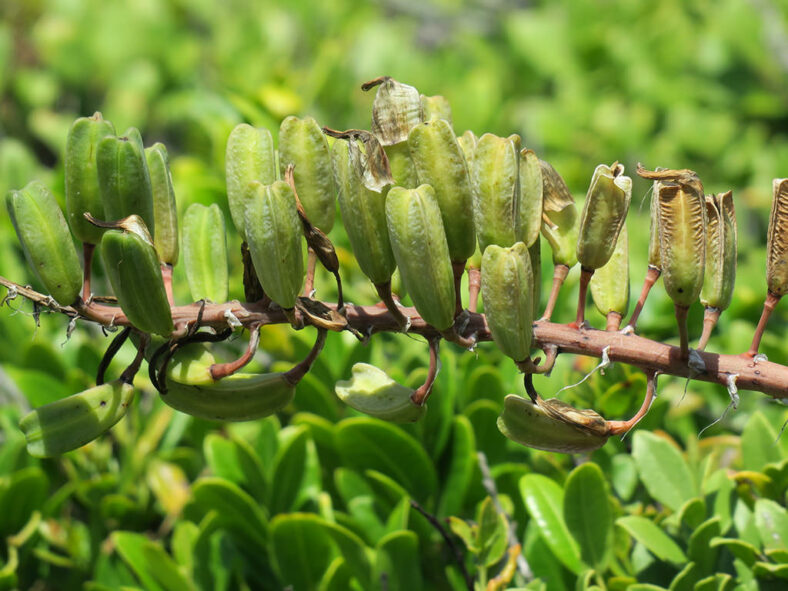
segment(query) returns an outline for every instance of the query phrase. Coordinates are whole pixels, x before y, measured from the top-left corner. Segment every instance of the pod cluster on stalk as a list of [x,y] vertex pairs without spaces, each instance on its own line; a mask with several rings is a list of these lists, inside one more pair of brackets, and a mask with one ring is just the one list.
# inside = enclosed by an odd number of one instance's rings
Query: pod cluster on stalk
[[[640,412],[628,421],[608,421],[591,410],[578,410],[557,399],[543,399],[534,389],[532,374],[549,373],[560,350],[534,338],[534,325],[550,322],[562,285],[572,267],[580,265],[580,291],[573,331],[591,330],[584,317],[588,289],[610,332],[618,330],[629,309],[628,213],[633,185],[622,163],[600,164],[593,171],[581,211],[561,175],[515,134],[505,137],[454,131],[449,102],[385,76],[362,84],[362,90],[375,92],[369,129],[336,130],[308,117],[286,117],[276,131],[240,123],[226,141],[226,204],[192,204],[179,216],[167,149],[160,143],[145,148],[140,131],[131,127],[120,137],[100,113],[75,120],[65,144],[65,217],[52,193],[38,180],[6,196],[6,206],[28,261],[46,293],[75,316],[91,318],[98,309],[125,327],[108,348],[97,373],[97,387],[35,410],[21,421],[32,454],[53,456],[88,442],[120,420],[133,397],[133,378],[146,360],[149,378],[167,405],[195,416],[224,421],[252,420],[285,409],[325,343],[327,331],[348,331],[365,341],[374,324],[359,327],[359,311],[351,316],[342,296],[339,259],[330,237],[338,212],[359,268],[373,285],[388,313],[376,326],[406,332],[417,315],[429,352],[427,378],[416,390],[396,383],[381,368],[356,363],[348,380],[335,384],[338,397],[354,410],[387,420],[408,423],[422,418],[438,372],[441,339],[471,350],[477,343],[471,326],[485,326],[498,348],[520,368],[527,397],[508,395],[497,425],[506,437],[530,447],[567,453],[588,452],[631,428],[647,411],[655,393],[656,372],[647,371],[648,387]],[[699,349],[706,347],[718,316],[730,305],[736,270],[737,230],[732,192],[705,195],[699,176],[691,170],[639,168],[636,174],[653,181],[648,267],[644,289],[624,332],[633,331],[648,294],[659,276],[675,305],[680,337],[679,355],[689,363],[687,309],[699,299],[707,311]],[[768,236],[767,301],[749,355],[754,357],[771,310],[788,290],[788,179],[777,179]],[[286,372],[254,373],[243,370],[257,354],[261,323],[287,321],[296,329],[316,327],[315,344],[307,357]],[[240,238],[246,304],[231,303],[225,208]],[[250,333],[245,351],[232,362],[217,362],[209,344],[225,340],[241,325]],[[187,322],[172,293],[172,270],[179,262],[184,266],[188,289],[198,320]],[[117,380],[103,383],[109,363],[128,337],[138,350],[134,361]],[[313,297],[318,263],[336,279],[338,302],[329,306]],[[94,298],[90,271],[96,245],[113,295]],[[552,250],[553,285],[544,308],[541,295],[541,236]],[[82,268],[71,234],[83,244]],[[398,268],[401,284],[396,294],[391,280]],[[544,361],[532,357],[537,346],[544,351]],[[476,315],[479,294],[485,317]],[[399,302],[409,297],[413,309]]]

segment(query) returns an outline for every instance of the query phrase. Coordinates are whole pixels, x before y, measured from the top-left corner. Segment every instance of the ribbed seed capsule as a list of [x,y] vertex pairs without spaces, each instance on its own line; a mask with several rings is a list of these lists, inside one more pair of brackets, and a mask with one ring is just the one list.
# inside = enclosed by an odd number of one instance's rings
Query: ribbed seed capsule
[[596,270],[606,264],[612,255],[620,231],[624,224],[630,203],[632,182],[630,177],[623,175],[624,166],[615,162],[612,166],[600,165],[596,167],[586,198],[580,221],[579,235],[576,250],[577,259],[585,270]]
[[706,196],[705,201],[707,225],[706,230],[706,259],[704,280],[700,296],[701,303],[708,308],[715,308],[722,312],[731,304],[736,271],[737,245],[737,227],[732,192]]
[[145,149],[145,153],[151,182],[156,233],[154,243],[161,262],[174,266],[177,262],[179,253],[178,234],[178,221],[175,195],[166,147],[161,143],[157,143]]
[[183,256],[187,280],[193,300],[206,299],[215,302],[223,302],[227,300],[229,286],[226,235],[224,215],[218,204],[214,203],[207,207],[196,202],[187,209],[184,216],[182,236],[183,244]]
[[532,245],[528,248],[533,278],[533,319],[538,318],[541,307],[542,281],[541,246],[541,240],[538,236]]
[[266,185],[270,184],[277,180],[276,165],[276,158],[271,132],[264,128],[255,128],[247,124],[239,124],[231,132],[227,142],[226,153],[226,182],[229,207],[232,220],[242,239],[247,241],[244,220],[246,200],[249,195],[248,186],[254,180]]
[[773,184],[773,199],[767,236],[767,286],[770,293],[780,297],[788,293],[788,179],[774,179]]
[[532,327],[534,310],[533,299],[534,280],[528,249],[523,242],[518,242],[507,249],[491,244],[483,253],[481,283],[485,314],[494,341],[503,352],[518,363],[529,358],[533,331]]
[[244,219],[247,240],[253,264],[265,293],[275,302],[285,309],[293,309],[304,280],[304,270],[302,254],[302,231],[293,191],[285,181],[277,181],[270,185],[264,185],[255,181],[250,184]]
[[86,212],[92,212],[100,216],[104,209],[98,182],[97,163],[97,151],[99,142],[105,137],[115,135],[115,130],[111,122],[104,120],[100,112],[96,112],[92,117],[78,118],[71,127],[67,137],[64,161],[65,173],[65,187],[66,209],[69,226],[78,240],[91,244],[98,244],[104,231],[92,225],[82,216]]
[[[659,235],[659,194],[663,183],[655,180],[653,184],[650,206],[650,231],[648,255],[648,263],[649,267],[659,270],[661,272],[662,265],[661,261]],[[658,171],[662,169],[657,168]]]
[[[162,277],[161,269],[155,247],[150,239],[134,229],[128,230],[107,230],[102,237],[101,248],[107,274],[114,292],[123,311],[134,326],[144,332],[167,336],[174,330],[171,312]],[[139,218],[133,220],[137,216],[131,216],[134,225],[144,229],[144,224]]]
[[299,198],[310,222],[326,234],[333,228],[335,214],[335,186],[331,166],[331,156],[326,138],[316,120],[310,117],[302,119],[291,116],[282,121],[279,134],[279,153],[280,171],[282,175],[290,163],[295,165],[293,173]]
[[420,96],[422,120],[426,122],[439,119],[446,120],[451,127],[452,119],[452,114],[449,101],[444,97],[439,95],[433,96],[426,96],[422,94]]
[[125,414],[133,398],[134,390],[133,385],[119,379],[89,389],[35,409],[20,420],[20,428],[26,437],[28,453],[36,457],[50,457],[57,456],[82,446],[95,439],[115,425]]
[[543,190],[542,169],[538,158],[532,150],[525,148],[520,152],[519,167],[520,197],[519,202],[517,224],[517,239],[530,247],[538,240],[542,222],[543,206]]
[[519,188],[519,156],[514,142],[508,138],[502,138],[489,133],[483,135],[479,140],[475,150],[471,170],[474,200],[474,219],[480,248],[483,252],[491,244],[505,247],[510,246],[516,241],[516,227],[518,212]]
[[440,331],[447,331],[454,323],[455,293],[453,273],[439,206],[434,190],[428,185],[420,185],[417,189],[391,188],[386,199],[386,217],[392,249],[405,286],[418,312],[425,321]]
[[389,281],[396,265],[389,240],[389,234],[386,223],[385,202],[385,194],[368,189],[363,182],[364,143],[357,139],[344,140],[336,139],[332,150],[333,172],[336,183],[342,219],[356,259],[363,273],[376,284],[383,284]]
[[572,267],[577,261],[576,248],[579,229],[579,219],[574,199],[564,181],[550,164],[541,160],[543,187],[543,214],[542,233],[551,245],[554,264]]
[[[621,229],[617,239],[613,253],[608,262],[597,270],[590,281],[590,289],[593,301],[598,311],[609,320],[620,323],[621,318],[626,315],[628,310],[630,285],[629,280],[628,239],[626,223]],[[617,315],[617,319],[611,318],[611,314]]]
[[459,262],[464,261],[473,254],[476,246],[476,237],[473,220],[473,199],[469,175],[465,160],[449,123],[441,118],[430,122],[419,124],[412,129],[408,141],[420,184],[429,184],[434,190],[440,208],[451,260]]
[[660,254],[662,265],[663,281],[667,292],[676,305],[687,307],[697,300],[703,283],[705,260],[705,208],[703,195],[677,184],[669,183],[662,186],[659,193]]
[[338,397],[346,404],[352,408],[371,416],[384,420],[401,423],[418,421],[424,414],[426,410],[426,405],[417,405],[412,400],[414,390],[401,385],[394,381],[382,370],[374,366],[364,363],[355,363],[352,369],[352,376],[350,380],[336,382],[335,391]]
[[472,130],[466,130],[462,135],[457,137],[457,140],[466,161],[469,172],[472,172],[472,167],[473,157],[478,143],[478,139]]
[[[99,142],[97,156],[97,165],[99,185],[103,203],[105,220],[117,220],[133,215],[139,215],[144,221],[151,235],[156,236],[152,186],[141,136],[137,128],[129,128],[122,137],[108,136]],[[97,217],[100,212],[89,212]]]
[[79,261],[67,223],[53,195],[45,185],[39,181],[32,181],[21,190],[9,192],[6,196],[6,207],[28,263],[47,291],[60,305],[67,306],[73,304],[79,294],[82,284],[82,272]]

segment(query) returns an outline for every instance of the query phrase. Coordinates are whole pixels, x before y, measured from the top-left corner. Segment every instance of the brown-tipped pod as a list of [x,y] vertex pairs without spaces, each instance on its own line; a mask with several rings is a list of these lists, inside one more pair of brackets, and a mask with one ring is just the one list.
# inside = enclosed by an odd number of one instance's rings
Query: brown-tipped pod
[[421,185],[415,189],[393,187],[387,195],[385,207],[391,246],[405,286],[417,310],[424,320],[439,331],[446,331],[453,326],[455,307],[455,292],[453,272],[439,206],[434,190],[428,185]]
[[630,203],[632,182],[630,177],[623,175],[624,166],[615,162],[612,166],[598,165],[594,171],[581,216],[578,240],[576,250],[577,259],[584,270],[597,270],[608,262],[613,253],[619,233],[624,224]]
[[574,199],[563,179],[551,165],[545,161],[541,160],[543,187],[543,210],[544,214],[541,230],[551,247],[554,265],[564,265],[571,268],[577,261],[576,249],[579,227],[579,218]]
[[773,199],[767,235],[767,283],[768,291],[775,296],[781,297],[788,292],[788,178],[783,179],[774,179],[773,184]]
[[715,308],[720,312],[726,309],[731,303],[735,279],[737,258],[737,227],[732,192],[728,192],[705,196],[705,204],[707,220],[706,233],[706,255],[704,280],[700,296],[701,303],[707,308]]
[[417,125],[411,130],[408,141],[412,158],[420,183],[428,184],[434,189],[440,209],[449,249],[451,261],[464,261],[473,254],[476,244],[476,237],[473,219],[473,199],[469,174],[463,154],[449,123],[443,119],[435,120]]
[[528,248],[523,242],[518,242],[507,248],[491,245],[484,251],[482,262],[481,288],[485,314],[494,341],[503,352],[518,363],[529,358],[533,331],[532,327],[534,310],[533,299],[534,281]]
[[471,178],[473,185],[474,219],[479,245],[482,252],[491,244],[507,247],[515,243],[519,196],[519,154],[514,141],[510,138],[499,137],[489,133],[480,137],[475,149],[471,169]]

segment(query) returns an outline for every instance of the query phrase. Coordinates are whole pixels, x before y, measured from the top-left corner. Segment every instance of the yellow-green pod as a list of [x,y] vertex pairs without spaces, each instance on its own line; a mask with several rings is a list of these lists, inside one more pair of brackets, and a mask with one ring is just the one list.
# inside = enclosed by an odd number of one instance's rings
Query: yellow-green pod
[[618,235],[612,255],[607,263],[596,270],[590,281],[590,289],[593,301],[597,309],[606,318],[610,312],[614,312],[624,317],[628,310],[630,285],[629,279],[628,238],[626,223],[624,224]]
[[388,159],[392,177],[396,185],[407,188],[413,188],[417,186],[419,182],[415,164],[411,155],[410,149],[407,141],[384,147],[385,152]]
[[469,172],[472,171],[472,163],[478,140],[477,136],[470,130],[466,130],[462,135],[457,137],[457,140],[466,161]]
[[98,144],[104,137],[116,135],[112,122],[104,120],[100,112],[96,112],[92,117],[80,117],[72,124],[67,137],[64,161],[65,175],[65,193],[67,217],[70,228],[79,241],[96,245],[100,240],[104,230],[89,223],[83,216],[86,211],[100,216],[104,209],[98,182],[97,163],[97,154]]
[[452,261],[464,261],[473,254],[476,244],[476,237],[473,220],[473,199],[469,174],[465,160],[449,123],[441,118],[415,126],[411,131],[408,141],[420,184],[429,184],[434,190],[439,204],[450,255]]
[[784,296],[788,291],[788,179],[774,179],[773,184],[773,199],[767,236],[767,286],[770,293],[776,296]]
[[517,239],[530,247],[537,241],[541,229],[543,209],[543,190],[542,169],[538,158],[532,150],[525,148],[520,151],[519,168],[519,175],[520,193],[517,223]]
[[195,202],[185,211],[182,236],[183,244],[183,256],[187,280],[193,301],[205,299],[215,302],[226,302],[228,295],[229,285],[226,234],[224,215],[218,204],[214,203],[207,207]]
[[519,195],[519,154],[514,142],[509,138],[503,138],[487,133],[480,138],[475,150],[471,170],[474,200],[474,219],[479,245],[483,253],[490,244],[506,247],[515,243]]
[[172,265],[177,263],[179,253],[177,209],[173,184],[166,147],[161,143],[157,143],[145,149],[145,153],[151,181],[156,231],[154,241],[161,262]]
[[290,186],[285,181],[277,181],[270,185],[265,185],[254,180],[249,186],[244,221],[247,241],[254,267],[263,290],[275,302],[284,309],[292,309],[300,292],[304,279],[304,268],[302,254],[302,239],[303,233],[294,195]]
[[553,262],[557,265],[561,264],[571,268],[577,261],[576,248],[579,230],[579,218],[574,199],[563,179],[548,162],[540,160],[542,169],[543,191],[543,218],[541,230],[551,247]]
[[125,415],[134,395],[133,385],[122,380],[116,380],[86,390],[35,409],[20,420],[20,428],[26,437],[28,453],[37,457],[50,457],[57,456],[82,446],[97,438],[112,427]]
[[542,278],[541,249],[541,240],[538,235],[533,244],[528,248],[533,278],[533,318],[538,318],[541,308]]
[[508,438],[527,447],[558,453],[583,453],[595,450],[604,445],[610,436],[606,422],[602,417],[592,410],[578,410],[557,399],[540,400],[535,404],[530,400],[511,394],[505,397],[503,410],[497,421],[498,428]]
[[704,280],[700,296],[701,303],[708,308],[715,308],[723,312],[731,303],[736,272],[737,246],[737,228],[732,191],[712,195],[706,195],[705,202],[707,223],[706,230],[706,256]]
[[658,197],[659,204],[660,255],[662,266],[662,275],[665,289],[676,305],[687,307],[697,300],[703,283],[705,264],[705,207],[703,193],[699,194],[686,186],[671,183],[661,186]]
[[352,376],[350,380],[336,382],[335,391],[339,399],[355,410],[380,419],[397,423],[414,422],[422,418],[426,410],[426,405],[417,405],[412,400],[414,390],[401,385],[394,381],[382,370],[374,366],[364,363],[355,363],[352,368]]
[[6,207],[28,263],[47,291],[60,305],[67,306],[73,304],[79,295],[82,285],[82,272],[76,250],[66,221],[51,191],[41,181],[31,181],[21,190],[9,192],[6,196]]
[[333,228],[335,214],[335,188],[331,165],[331,155],[326,137],[315,119],[311,117],[301,119],[291,116],[282,121],[279,133],[279,157],[280,171],[282,175],[289,164],[295,164],[293,174],[297,193],[310,222],[326,234]]
[[[119,230],[107,230],[102,237],[101,248],[107,274],[121,308],[133,325],[141,331],[166,336],[172,333],[174,328],[170,308],[163,281],[159,260],[152,241],[142,232]],[[139,217],[136,223],[144,229],[144,224]]]
[[256,181],[266,186],[277,180],[276,157],[271,132],[267,129],[253,127],[247,124],[239,124],[231,132],[226,145],[226,180],[228,201],[232,220],[242,239],[246,240],[244,221],[246,199],[250,194],[247,188],[251,182]]
[[650,206],[650,232],[648,254],[648,266],[661,271],[662,265],[661,261],[659,235],[659,191],[663,183],[655,180],[653,184],[652,194]]
[[597,270],[608,262],[613,253],[619,233],[624,224],[631,200],[632,179],[624,174],[624,166],[615,162],[613,166],[599,165],[594,171],[581,216],[578,240],[576,249],[577,259],[584,270]]
[[363,176],[364,143],[356,139],[337,139],[332,150],[333,171],[338,193],[338,197],[343,224],[358,264],[364,274],[376,284],[384,284],[390,280],[396,264],[389,240],[389,235],[386,223],[385,202],[386,197],[385,193],[373,191],[365,186]]
[[449,101],[444,97],[439,95],[433,96],[426,96],[422,94],[420,97],[421,104],[422,120],[426,122],[441,119],[446,120],[451,127],[452,121],[452,114]]
[[423,319],[439,331],[445,331],[452,327],[454,321],[455,301],[455,291],[453,273],[439,206],[434,190],[428,185],[420,185],[417,189],[391,188],[386,199],[386,217],[392,249],[404,284],[417,310]]
[[[97,152],[97,168],[100,191],[104,207],[105,220],[118,220],[133,215],[139,215],[143,220],[152,237],[156,235],[152,186],[141,136],[137,128],[129,128],[122,137],[106,136],[99,142]],[[89,212],[98,218],[100,212]]]
[[529,358],[533,332],[532,324],[534,315],[533,292],[534,281],[528,249],[524,243],[518,242],[507,248],[491,245],[483,252],[482,265],[481,289],[486,319],[494,341],[501,351],[518,363]]

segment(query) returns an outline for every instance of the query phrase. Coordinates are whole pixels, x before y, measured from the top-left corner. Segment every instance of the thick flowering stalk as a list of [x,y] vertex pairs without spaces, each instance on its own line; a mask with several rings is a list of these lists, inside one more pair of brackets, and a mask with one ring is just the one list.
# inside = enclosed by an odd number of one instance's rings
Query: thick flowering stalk
[[595,271],[606,264],[612,256],[618,237],[627,215],[631,198],[631,178],[623,175],[624,167],[617,162],[610,166],[600,165],[595,169],[581,216],[579,234],[576,250],[577,258],[581,266],[580,288],[576,322],[578,327],[583,326],[586,295],[588,284]]
[[773,180],[773,199],[767,235],[767,296],[765,300],[761,317],[754,333],[753,340],[747,355],[754,356],[758,353],[758,348],[770,316],[772,312],[782,297],[788,290],[788,178]]
[[712,331],[718,320],[720,315],[731,303],[735,279],[737,262],[737,227],[732,192],[705,196],[707,219],[706,235],[707,239],[705,274],[700,299],[705,308],[703,333],[698,344],[698,350],[704,350]]

